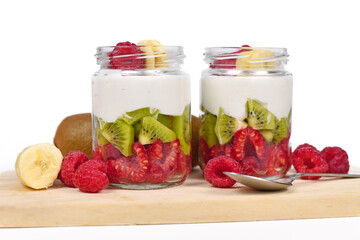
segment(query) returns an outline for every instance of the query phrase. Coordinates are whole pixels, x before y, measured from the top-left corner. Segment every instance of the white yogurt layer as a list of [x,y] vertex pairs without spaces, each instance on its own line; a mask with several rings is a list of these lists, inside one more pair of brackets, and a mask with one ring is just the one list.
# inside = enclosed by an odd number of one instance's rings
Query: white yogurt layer
[[221,106],[224,110],[224,113],[238,119],[245,119],[247,116],[246,106],[247,98],[250,98],[258,100],[263,103],[266,108],[270,111],[278,118],[287,117],[292,105],[292,88],[293,82],[291,74],[284,76],[207,76],[201,79],[201,103],[204,108],[212,113],[212,114],[217,115]]
[[119,117],[127,112],[146,107],[155,108],[159,109],[162,114],[178,116],[182,114],[186,106],[190,104],[190,79],[188,75],[134,76],[122,76],[115,70],[101,70],[93,76],[92,81],[93,113],[96,117],[102,118],[105,122],[113,122]]

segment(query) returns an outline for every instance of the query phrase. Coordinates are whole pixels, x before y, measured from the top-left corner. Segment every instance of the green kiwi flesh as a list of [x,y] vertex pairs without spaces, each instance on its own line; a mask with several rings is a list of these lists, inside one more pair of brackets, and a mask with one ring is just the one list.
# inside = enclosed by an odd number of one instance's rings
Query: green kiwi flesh
[[273,136],[273,141],[276,145],[277,144],[283,139],[287,137],[288,137],[288,129],[287,122],[285,118],[281,118],[280,121],[277,119],[275,119],[276,125],[274,131],[273,129],[274,138]]
[[199,135],[201,139],[202,138],[205,139],[206,143],[207,143],[208,147],[211,147],[217,144],[218,144],[218,140],[214,130],[216,125],[217,117],[209,112],[207,111],[205,111],[204,115],[202,115],[201,119],[201,123]]
[[246,104],[246,105],[248,113],[247,121],[249,125],[253,128],[258,130],[262,129],[266,129],[271,130],[275,128],[275,116],[268,110],[259,102],[255,100],[249,98]]
[[191,129],[190,110],[190,106],[186,106],[185,110],[181,116],[174,116],[171,128],[175,133],[180,142],[181,149],[182,151],[185,155],[189,155],[191,150]]
[[222,108],[220,107],[219,111],[214,130],[218,140],[221,145],[223,145],[231,141],[232,137],[233,137],[236,130],[238,129],[239,125],[239,121],[235,118],[225,114]]
[[271,143],[274,137],[273,131],[271,130],[260,130],[260,132],[266,141],[267,143]]
[[125,156],[128,156],[132,155],[132,147],[134,140],[134,128],[119,118],[106,129],[102,130],[102,135],[116,148]]
[[127,124],[132,125],[144,117],[150,116],[155,117],[159,112],[159,110],[146,107],[147,108],[143,108],[132,111],[127,113],[123,115],[122,120],[124,120]]
[[176,139],[176,134],[171,130],[155,119],[151,117],[143,117],[140,122],[141,124],[141,128],[139,134],[139,142],[144,145],[153,143],[156,139],[159,139],[164,142],[170,142]]
[[157,119],[157,120],[163,124],[167,127],[170,128],[172,126],[172,122],[173,118],[172,116],[162,114],[158,114]]

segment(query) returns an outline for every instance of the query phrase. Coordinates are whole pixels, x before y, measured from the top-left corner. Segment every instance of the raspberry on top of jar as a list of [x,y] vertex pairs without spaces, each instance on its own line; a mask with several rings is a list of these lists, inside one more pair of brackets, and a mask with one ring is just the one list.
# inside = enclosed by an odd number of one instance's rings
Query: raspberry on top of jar
[[199,144],[201,153],[200,166],[204,169],[208,161],[219,156],[227,156],[240,163],[241,168],[239,171],[244,174],[258,176],[275,175],[284,173],[291,167],[291,162],[289,141],[291,125],[292,88],[292,75],[284,69],[288,56],[285,48],[257,48],[244,45],[240,47],[214,47],[205,49],[205,61],[210,67],[203,72],[201,82],[201,91],[202,123],[200,127],[200,140]]

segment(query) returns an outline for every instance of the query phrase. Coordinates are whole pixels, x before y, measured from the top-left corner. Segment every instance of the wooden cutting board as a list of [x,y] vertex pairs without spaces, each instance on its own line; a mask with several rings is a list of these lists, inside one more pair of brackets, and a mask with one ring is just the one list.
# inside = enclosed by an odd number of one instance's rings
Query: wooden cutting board
[[171,188],[158,190],[134,190],[106,189],[97,194],[82,193],[78,189],[65,187],[62,183],[57,181],[54,186],[46,190],[32,190],[23,186],[17,178],[14,172],[7,172],[0,174],[0,227],[29,227],[62,226],[115,225],[185,223],[267,220],[342,217],[360,216],[360,179],[332,179],[312,181],[297,180],[292,188],[279,192],[260,192],[252,190],[239,184],[230,189],[222,189],[211,187],[202,177],[201,170],[196,169],[191,174],[189,178],[183,185]]

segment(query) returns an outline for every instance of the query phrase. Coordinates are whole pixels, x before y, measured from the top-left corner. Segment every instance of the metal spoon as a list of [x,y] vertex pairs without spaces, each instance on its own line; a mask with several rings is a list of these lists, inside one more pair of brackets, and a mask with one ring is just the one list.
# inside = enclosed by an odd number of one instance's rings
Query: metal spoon
[[222,172],[226,175],[234,180],[254,189],[271,191],[276,190],[282,190],[292,186],[292,182],[297,179],[303,176],[313,176],[330,177],[353,178],[360,178],[360,173],[346,174],[324,173],[297,173],[289,176],[285,178],[278,179],[277,181],[271,180],[275,177],[267,177],[263,178],[245,175],[237,173],[231,172]]

